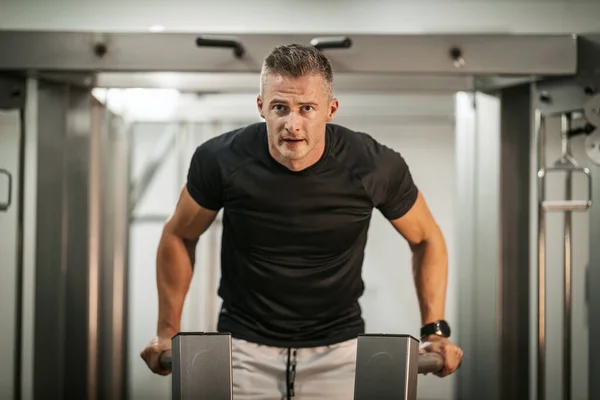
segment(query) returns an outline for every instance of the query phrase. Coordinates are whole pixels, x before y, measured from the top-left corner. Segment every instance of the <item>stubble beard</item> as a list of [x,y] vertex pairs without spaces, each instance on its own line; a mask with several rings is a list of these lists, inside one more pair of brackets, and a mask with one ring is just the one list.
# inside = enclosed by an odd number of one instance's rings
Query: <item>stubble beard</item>
[[306,157],[311,150],[307,143],[304,141],[294,146],[298,148],[290,148],[293,147],[283,141],[278,145],[278,150],[282,157],[288,160],[294,161],[298,161]]

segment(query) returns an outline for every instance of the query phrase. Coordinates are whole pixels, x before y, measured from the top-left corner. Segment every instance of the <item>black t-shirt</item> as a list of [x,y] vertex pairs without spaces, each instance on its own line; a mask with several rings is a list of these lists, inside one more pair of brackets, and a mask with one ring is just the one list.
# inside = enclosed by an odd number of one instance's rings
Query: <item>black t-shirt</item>
[[335,124],[327,124],[325,152],[317,163],[299,172],[293,172],[273,159],[268,150],[266,127],[265,123],[257,123],[221,135],[205,142],[196,149],[189,170],[187,188],[192,197],[203,207],[213,210],[223,209],[223,226],[221,256],[221,279],[218,293],[223,302],[217,328],[220,332],[230,332],[234,337],[265,345],[285,347],[306,347],[327,345],[354,338],[365,329],[358,300],[363,293],[362,266],[368,230],[373,209],[377,209],[389,220],[401,217],[414,205],[418,192],[405,161],[399,153],[379,143],[367,134],[353,131]]

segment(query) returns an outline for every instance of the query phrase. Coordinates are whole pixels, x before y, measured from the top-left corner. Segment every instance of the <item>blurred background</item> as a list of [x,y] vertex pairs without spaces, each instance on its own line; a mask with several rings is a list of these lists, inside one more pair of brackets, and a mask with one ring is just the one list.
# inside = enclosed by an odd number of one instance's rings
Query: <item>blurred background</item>
[[[266,53],[248,46],[255,64],[235,70],[221,59],[233,58],[227,50],[208,50],[206,59],[218,54],[212,68],[196,67],[192,58],[183,70],[158,70],[172,54],[184,54],[173,64],[185,65],[185,51],[151,44],[166,34],[221,34],[243,38],[266,34],[277,44],[280,35],[326,36],[331,35],[440,35],[437,44],[456,45],[454,34],[474,35],[464,73],[445,72],[427,50],[410,53],[424,62],[381,50],[380,66],[400,64],[398,73],[361,70],[356,53],[340,62],[344,49],[332,50],[340,109],[335,122],[366,133],[403,154],[447,240],[450,258],[446,316],[453,329],[452,339],[465,349],[463,367],[451,377],[419,376],[418,399],[535,399],[538,392],[538,254],[546,261],[545,353],[543,386],[546,399],[593,399],[600,390],[591,380],[600,374],[600,348],[588,339],[600,322],[600,255],[593,244],[598,242],[600,168],[587,149],[596,129],[569,138],[570,151],[580,167],[589,168],[594,183],[590,189],[583,174],[573,175],[572,199],[592,199],[592,206],[567,218],[563,212],[547,214],[541,225],[538,216],[539,126],[543,120],[545,142],[540,142],[547,166],[562,156],[564,131],[591,123],[583,111],[600,83],[600,2],[593,1],[540,0],[536,1],[304,1],[138,1],[0,0],[0,193],[0,285],[1,323],[0,399],[169,399],[172,380],[152,374],[138,354],[156,332],[157,310],[155,255],[163,224],[174,208],[195,148],[211,137],[260,120],[256,107],[259,76],[255,66]],[[365,293],[361,301],[368,332],[419,334],[420,316],[412,278],[410,248],[377,211],[373,213],[364,265]],[[219,282],[221,227],[217,219],[198,244],[196,272],[184,307],[182,331],[214,331],[221,300],[216,294]],[[126,48],[135,50],[126,69],[112,59],[77,53],[81,47],[103,42],[111,52],[110,33],[149,34]],[[488,47],[491,34],[525,37],[522,51],[510,41],[497,73],[480,58],[470,65],[469,56]],[[564,199],[567,179],[560,173],[547,177],[544,195],[550,199]],[[564,319],[564,285],[571,280],[572,290],[568,319]],[[533,66],[520,60],[537,47],[543,56]],[[565,275],[565,243],[571,244],[571,274]],[[403,62],[432,68],[422,73],[402,68]],[[589,38],[569,50],[573,34]],[[538,237],[540,225],[546,229],[540,254]],[[568,395],[564,393],[564,371],[568,371]],[[568,70],[572,58],[573,72],[552,72],[552,68]],[[135,57],[148,64],[136,70]],[[562,344],[570,345],[565,359]]]

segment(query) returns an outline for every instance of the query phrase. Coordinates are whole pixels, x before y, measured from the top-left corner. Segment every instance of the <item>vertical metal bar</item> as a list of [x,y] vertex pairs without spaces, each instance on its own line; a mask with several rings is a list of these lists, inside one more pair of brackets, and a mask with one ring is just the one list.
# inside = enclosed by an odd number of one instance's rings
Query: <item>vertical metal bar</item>
[[131,398],[130,385],[130,379],[131,369],[128,362],[130,360],[129,353],[130,339],[129,341],[130,323],[131,320],[129,306],[130,302],[129,279],[130,275],[131,229],[132,214],[129,212],[130,196],[129,190],[131,183],[133,137],[132,130],[132,124],[123,120],[123,128],[124,140],[126,143],[125,156],[125,163],[126,173],[123,173],[124,185],[127,189],[123,195],[127,206],[123,213],[125,217],[123,224],[126,230],[125,235],[125,243],[122,244],[125,250],[124,257],[122,261],[124,270],[123,277],[124,296],[123,301],[124,306],[122,311],[123,315],[123,320],[122,333],[123,337],[122,342],[123,353],[121,355],[121,359],[124,367],[121,375],[122,383],[122,399],[127,400]]
[[101,105],[94,100],[91,107],[91,123],[89,135],[89,153],[90,157],[88,194],[89,198],[89,233],[89,245],[88,261],[89,265],[88,286],[88,371],[87,399],[95,400],[97,396],[98,360],[99,326],[100,284],[101,236],[102,223],[101,218],[100,200],[102,196],[101,187],[102,152],[101,137]]
[[600,381],[598,378],[600,375],[600,341],[596,340],[593,334],[600,331],[600,246],[597,244],[600,243],[600,165],[595,165],[591,164],[591,173],[594,180],[591,188],[593,201],[590,211],[589,218],[589,264],[587,277],[588,311],[589,330],[590,334],[588,364],[589,381],[588,385],[588,399],[592,400],[597,398],[600,391]]
[[[538,179],[538,279],[538,341],[537,364],[537,400],[545,400],[545,363],[546,359],[545,354],[545,287],[546,273],[545,246],[545,212],[542,207],[542,203],[545,195],[545,186],[544,179]],[[545,167],[545,117],[540,111],[536,111],[536,140],[538,149],[537,160],[538,158],[537,171]]]
[[[572,211],[564,211],[564,294],[563,317],[563,400],[570,400],[571,396],[571,332],[572,278]],[[568,132],[571,128],[571,115],[568,113],[562,116],[562,131],[561,135],[562,159],[567,160],[570,155],[570,147],[569,143]],[[572,199],[572,172],[567,169],[565,172],[565,198],[567,201]]]
[[23,301],[22,316],[22,362],[20,367],[22,375],[21,383],[22,395],[21,400],[33,400],[35,385],[34,375],[35,365],[34,359],[35,339],[35,301],[37,228],[38,156],[38,123],[39,119],[38,112],[38,81],[34,78],[28,78],[26,84],[26,102],[24,110],[24,148],[22,176],[23,192],[22,204],[23,212],[23,231],[22,240],[20,244],[23,261],[22,297]]
[[114,164],[111,174],[111,180],[114,186],[112,204],[115,218],[112,261],[113,272],[112,291],[112,372],[110,383],[111,387],[111,400],[125,399],[124,388],[126,384],[125,376],[126,364],[124,354],[126,354],[126,343],[125,336],[127,322],[124,317],[126,308],[126,294],[127,290],[126,279],[127,272],[126,263],[128,250],[127,239],[129,229],[128,206],[129,183],[128,178],[128,143],[124,125],[120,117],[115,115],[106,106],[105,111],[110,132],[109,136],[111,139],[109,156]]
[[[516,205],[518,201],[517,196],[506,198],[501,181],[503,177],[501,155],[504,144],[502,136],[502,103],[504,102],[499,95],[477,92],[475,96],[476,106],[475,183],[475,206],[473,211],[475,215],[475,241],[474,298],[474,317],[475,325],[471,339],[475,344],[473,351],[477,353],[473,382],[476,382],[476,391],[471,398],[493,400],[501,400],[503,380],[503,344],[502,331],[506,318],[503,308],[503,292],[506,288],[503,278],[503,269],[502,246],[506,246],[506,241],[502,244],[502,233],[505,228],[501,209],[502,201],[509,201]],[[517,290],[513,285],[512,290]]]
[[531,175],[523,172],[530,170],[532,161],[531,152],[532,126],[534,110],[532,102],[532,87],[526,84],[502,89],[500,96],[501,102],[500,139],[498,172],[500,193],[498,206],[499,214],[498,239],[500,251],[499,278],[499,307],[500,321],[498,325],[500,349],[498,353],[500,370],[499,372],[498,399],[517,399],[528,398],[530,391],[530,322],[533,314],[530,309],[531,300],[530,293],[531,274],[530,265],[531,241],[529,227],[532,210],[530,201],[531,191]]
[[24,179],[26,147],[25,146],[25,121],[26,123],[24,108],[20,113],[21,122],[20,127],[19,159],[19,168],[18,173],[19,181],[17,190],[18,206],[18,232],[17,267],[16,290],[16,307],[15,334],[14,387],[14,400],[22,400],[22,387],[23,343],[23,315],[24,269],[24,256],[23,251],[24,229],[24,208],[25,184]]
[[476,168],[476,143],[478,136],[476,132],[476,114],[474,94],[461,92],[455,96],[455,143],[456,165],[456,205],[455,214],[461,222],[457,227],[456,236],[456,263],[462,267],[456,271],[463,288],[468,290],[459,290],[459,313],[457,322],[460,327],[457,331],[457,341],[461,344],[464,351],[463,362],[460,373],[455,376],[457,380],[455,398],[459,399],[482,398],[478,387],[482,380],[478,377],[477,358],[482,352],[477,351],[476,342],[472,339],[478,332],[475,315],[476,298],[474,291],[476,284],[475,270],[476,222],[475,208],[476,204],[475,192]]

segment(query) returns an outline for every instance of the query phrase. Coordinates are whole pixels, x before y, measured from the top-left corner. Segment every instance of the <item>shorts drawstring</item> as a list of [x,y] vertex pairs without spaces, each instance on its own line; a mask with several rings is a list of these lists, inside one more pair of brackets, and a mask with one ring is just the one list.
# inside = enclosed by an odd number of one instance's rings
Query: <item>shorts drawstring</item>
[[291,400],[291,398],[295,396],[294,385],[296,369],[297,354],[297,350],[289,348],[288,349],[286,378],[287,396],[287,400]]

